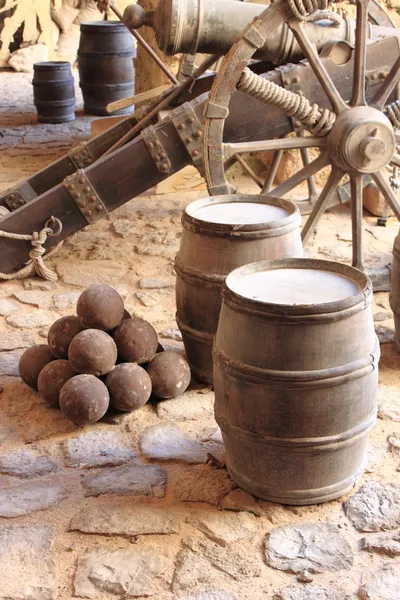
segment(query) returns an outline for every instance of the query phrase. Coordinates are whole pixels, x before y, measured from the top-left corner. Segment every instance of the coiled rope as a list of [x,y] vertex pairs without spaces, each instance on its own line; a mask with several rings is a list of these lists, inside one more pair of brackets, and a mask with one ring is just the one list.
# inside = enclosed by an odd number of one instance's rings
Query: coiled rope
[[304,97],[283,88],[274,83],[255,74],[246,68],[243,72],[238,84],[237,89],[263,101],[282,109],[291,117],[301,122],[305,128],[309,130],[313,135],[325,136],[332,128],[337,116],[328,109],[322,109],[316,104],[312,104]]
[[[35,232],[31,235],[27,234],[18,234],[2,231],[0,231],[0,237],[4,238],[31,242],[32,248],[29,254],[30,259],[23,268],[15,273],[8,274],[4,273],[0,273],[0,280],[4,280],[23,279],[31,276],[36,275],[50,281],[57,281],[58,277],[56,273],[47,267],[44,261],[54,255],[59,249],[64,242],[59,243],[44,256],[46,252],[44,246],[49,236],[59,235],[62,230],[62,223],[58,218],[51,217],[46,223],[43,229],[39,232]],[[56,231],[49,227],[50,223],[54,223],[57,227]]]
[[400,129],[400,100],[396,100],[396,101],[390,104],[385,107],[384,112],[392,124],[395,129]]
[[340,15],[328,9],[329,4],[329,0],[287,0],[289,6],[295,18],[302,22],[314,22],[318,20],[329,19],[337,27],[341,24],[342,20]]

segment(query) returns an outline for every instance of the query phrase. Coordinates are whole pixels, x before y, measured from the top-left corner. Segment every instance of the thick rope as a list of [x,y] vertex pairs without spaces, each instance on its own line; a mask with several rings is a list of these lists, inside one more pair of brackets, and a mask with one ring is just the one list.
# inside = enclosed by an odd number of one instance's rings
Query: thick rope
[[[59,249],[63,242],[58,244],[44,256],[46,252],[44,245],[47,240],[48,236],[59,235],[62,230],[62,223],[57,219],[52,217],[40,232],[35,232],[31,235],[27,234],[18,234],[2,231],[0,231],[0,237],[17,240],[26,241],[30,241],[33,248],[29,254],[30,259],[23,268],[15,273],[8,274],[4,273],[0,273],[0,280],[6,280],[23,279],[35,275],[50,281],[57,281],[58,277],[56,273],[48,268],[44,261],[54,255]],[[58,227],[57,233],[54,233],[53,229],[47,226],[51,221],[56,223]]]
[[337,116],[328,109],[322,109],[316,104],[311,105],[309,101],[304,97],[283,88],[274,83],[255,74],[246,68],[243,73],[237,86],[237,89],[261,100],[284,110],[288,115],[302,123],[304,127],[310,131],[313,135],[325,136],[332,128]]
[[290,8],[295,18],[302,22],[314,22],[319,20],[328,19],[337,27],[342,23],[342,17],[337,13],[333,12],[328,9],[329,4],[329,0],[287,0]]
[[384,112],[392,124],[395,129],[400,129],[400,100],[396,100],[396,101],[385,107]]

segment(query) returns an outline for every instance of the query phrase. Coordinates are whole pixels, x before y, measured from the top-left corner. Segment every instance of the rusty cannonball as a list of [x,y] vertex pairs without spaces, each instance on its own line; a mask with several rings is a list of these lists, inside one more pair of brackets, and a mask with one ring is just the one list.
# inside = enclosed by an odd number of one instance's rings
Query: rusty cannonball
[[93,375],[81,374],[73,377],[67,381],[61,390],[60,397],[60,407],[64,415],[78,425],[84,425],[93,423],[101,419],[106,412],[109,406],[109,393],[105,384]]
[[150,323],[140,318],[132,318],[123,321],[114,333],[114,339],[117,346],[119,359],[124,362],[131,362],[141,364],[146,363],[154,357],[157,351],[158,343],[158,337],[156,332]]
[[39,392],[47,404],[52,408],[59,408],[59,402],[60,392],[65,383],[70,379],[76,375],[70,364],[67,360],[61,359],[59,360],[55,360],[45,366],[40,373],[38,380],[38,386]]
[[48,345],[42,344],[35,345],[25,351],[22,355],[19,362],[19,374],[24,383],[33,389],[37,390],[38,377],[42,369],[49,363],[55,359]]
[[85,329],[76,316],[67,316],[59,319],[50,327],[48,334],[48,344],[54,356],[60,359],[64,359],[68,358],[68,352],[71,341],[78,334]]
[[107,374],[115,365],[117,358],[117,349],[113,339],[106,333],[96,329],[87,329],[75,336],[70,345],[68,355],[71,366],[78,374],[89,374],[97,376],[101,376]]
[[129,363],[124,363],[116,366],[108,375],[105,382],[110,395],[110,405],[120,411],[129,412],[139,409],[146,404],[150,397],[152,389],[151,379],[145,370],[137,364]]
[[152,382],[152,390],[154,395],[160,398],[165,399],[174,398],[184,393],[190,384],[191,376],[190,368],[186,360],[177,353],[169,351],[165,351],[157,354],[150,362],[147,366],[147,371]]
[[90,287],[82,293],[78,300],[77,307],[77,314],[80,321],[84,327],[92,329],[98,329],[104,331],[110,331],[116,328],[122,322],[124,315],[124,303],[122,298],[116,290],[106,285],[99,284]]

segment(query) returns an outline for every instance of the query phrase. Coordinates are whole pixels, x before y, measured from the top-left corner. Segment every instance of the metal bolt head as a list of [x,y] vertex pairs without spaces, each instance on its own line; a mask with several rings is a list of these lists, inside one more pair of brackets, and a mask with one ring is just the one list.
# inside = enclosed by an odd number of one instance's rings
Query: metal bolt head
[[199,156],[199,151],[197,150],[195,150],[191,153],[193,157],[195,157]]
[[200,130],[195,130],[193,133],[193,137],[196,138],[196,139],[201,137],[202,135],[202,131]]
[[181,130],[185,130],[186,128],[186,126],[184,122],[180,122],[178,125],[178,129]]
[[91,188],[88,186],[86,186],[83,191],[87,194],[91,192]]
[[11,208],[14,210],[16,210],[18,207],[17,203],[15,201],[13,204],[12,202]]
[[100,204],[99,203],[96,207],[96,210],[100,212],[103,210],[103,206]]
[[153,148],[153,144],[154,146],[153,142],[148,142],[148,144],[149,148]]
[[92,202],[96,202],[97,200],[96,196],[95,195],[91,195],[89,198],[89,201]]
[[73,156],[73,160],[77,162],[77,160],[78,162],[80,158],[78,154],[76,154]]
[[383,155],[385,151],[385,144],[383,140],[377,137],[371,136],[367,136],[360,145],[360,150],[364,157],[369,160],[379,159]]
[[14,201],[16,197],[17,196],[13,193],[9,195],[9,199],[10,201]]
[[377,73],[373,73],[371,77],[372,80],[376,80],[378,79],[378,75]]
[[166,154],[165,152],[161,152],[158,156],[160,160],[162,160],[166,158]]
[[298,83],[300,82],[300,78],[296,76],[296,77],[293,78],[293,83],[297,84]]
[[80,202],[79,205],[80,208],[85,208],[86,206],[86,202]]
[[70,192],[71,191],[75,190],[75,185],[71,183],[67,184],[67,188]]
[[190,117],[187,119],[187,123],[189,124],[193,124],[195,119],[193,118],[195,117]]
[[190,136],[188,138],[187,137],[185,141],[188,145],[189,144],[193,142],[193,138]]
[[291,82],[289,78],[285,78],[283,81],[284,85],[290,85]]
[[169,170],[169,166],[168,163],[165,162],[161,164],[160,169],[161,171],[166,172]]
[[93,214],[92,210],[87,210],[89,211],[86,211],[85,215],[89,217],[91,217]]

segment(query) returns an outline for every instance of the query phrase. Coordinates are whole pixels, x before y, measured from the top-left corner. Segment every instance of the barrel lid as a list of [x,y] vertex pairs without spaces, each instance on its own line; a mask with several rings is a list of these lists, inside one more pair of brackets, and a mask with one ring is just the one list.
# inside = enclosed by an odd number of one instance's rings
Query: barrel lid
[[352,267],[335,262],[310,259],[299,259],[295,258],[254,263],[235,270],[228,275],[225,285],[228,293],[250,305],[260,307],[277,312],[298,313],[334,311],[355,305],[372,293],[372,286],[368,277],[360,271]]
[[282,227],[290,223],[295,219],[300,221],[300,215],[297,207],[292,202],[266,196],[234,194],[229,194],[202,199],[193,202],[186,207],[184,216],[191,222],[201,227],[214,226],[241,231],[262,228]]
[[71,69],[71,63],[67,61],[47,61],[45,62],[38,62],[33,65],[35,70],[52,70],[56,69],[63,70],[67,70]]

